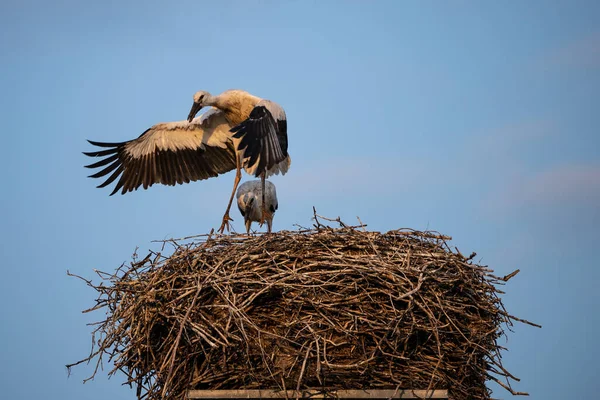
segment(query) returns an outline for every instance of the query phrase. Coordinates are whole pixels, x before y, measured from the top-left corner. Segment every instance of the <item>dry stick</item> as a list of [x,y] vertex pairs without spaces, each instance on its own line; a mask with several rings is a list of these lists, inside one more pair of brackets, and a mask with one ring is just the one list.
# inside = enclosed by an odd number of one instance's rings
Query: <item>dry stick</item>
[[445,241],[453,240],[451,236],[442,235],[437,232],[431,231],[419,231],[408,228],[402,228],[397,230],[388,231],[387,234],[395,235],[408,236],[413,236],[425,238],[437,239]]
[[495,377],[491,375],[488,375],[487,377],[492,380],[494,381],[508,391],[513,395],[529,396],[529,393],[525,392],[521,392],[515,391],[511,388],[513,387],[508,386],[499,380]]
[[501,279],[506,282],[516,275],[520,272],[520,269],[518,269],[507,275],[502,278]]
[[427,388],[427,392],[431,389],[433,394],[433,383],[435,376],[436,378],[436,373],[439,368],[440,365],[443,358],[443,354],[442,357],[439,358],[438,362],[435,367],[432,373],[431,374],[431,379]]
[[311,341],[305,355],[302,365],[296,388],[296,400],[300,397],[300,388],[302,380],[305,370],[307,361],[314,342]]
[[317,214],[316,211],[315,207],[313,207],[314,217],[315,220],[318,226],[325,226],[318,222],[318,218],[331,222],[337,222],[343,228],[358,228],[354,226],[349,226],[342,222],[340,216],[335,219],[331,219]]

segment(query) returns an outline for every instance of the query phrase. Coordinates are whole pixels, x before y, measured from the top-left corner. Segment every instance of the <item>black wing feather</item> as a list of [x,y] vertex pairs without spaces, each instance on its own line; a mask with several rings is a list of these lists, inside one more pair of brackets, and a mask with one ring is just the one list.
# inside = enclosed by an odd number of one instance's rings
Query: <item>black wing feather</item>
[[111,156],[101,160],[95,163],[85,166],[87,168],[97,168],[103,166],[112,162],[118,159],[119,155],[117,154],[115,154]]
[[[114,154],[118,152],[118,147],[116,147],[111,149],[93,152],[83,152],[83,154],[84,154],[91,157],[102,157],[107,155]],[[93,168],[94,167],[86,166],[89,168]]]
[[104,176],[111,172],[115,169],[121,164],[118,160],[107,167],[94,174],[88,176],[88,177],[95,178],[99,178]]
[[231,129],[234,138],[240,139],[237,151],[243,151],[243,157],[248,159],[246,167],[252,168],[258,162],[255,174],[256,177],[260,176],[264,171],[268,170],[285,159],[287,156],[287,122],[284,120],[276,121],[264,105],[255,106],[247,119]]
[[110,177],[106,179],[106,181],[101,184],[96,187],[98,188],[102,188],[110,184],[122,173],[124,168],[123,167],[122,165],[119,165],[118,169],[115,171],[113,173]]
[[282,120],[278,120],[277,123],[277,135],[279,142],[279,143],[284,154],[287,156],[288,147],[287,126],[287,121],[288,120],[284,119]]
[[100,142],[88,140],[89,143],[95,146],[100,147],[109,148],[113,148],[118,147],[127,143],[128,142],[115,142],[111,143],[107,142]]

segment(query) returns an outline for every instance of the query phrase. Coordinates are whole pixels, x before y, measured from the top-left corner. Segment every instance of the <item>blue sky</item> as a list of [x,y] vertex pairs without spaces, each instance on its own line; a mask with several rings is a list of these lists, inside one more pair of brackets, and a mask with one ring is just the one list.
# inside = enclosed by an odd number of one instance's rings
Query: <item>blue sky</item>
[[[87,399],[134,398],[136,393],[101,374],[92,383],[81,384],[92,368],[76,368],[69,379],[64,365],[88,354],[91,329],[84,324],[102,317],[79,312],[93,304],[94,292],[66,274],[66,270],[92,278],[94,269],[111,271],[129,259],[137,246],[140,253],[159,248],[152,240],[204,233],[218,226],[233,182],[233,172],[216,179],[175,187],[157,186],[123,196],[108,197],[109,190],[98,190],[83,167],[88,161],[80,152],[92,150],[85,140],[120,141],[134,138],[156,122],[186,119],[194,91],[240,88],[280,103],[287,111],[292,168],[285,177],[275,177],[280,203],[273,229],[294,229],[294,224],[309,226],[314,205],[320,214],[355,222],[358,215],[372,230],[384,231],[405,227],[437,230],[454,237],[453,244],[503,275],[519,267],[522,272],[508,284],[504,301],[511,313],[544,325],[542,330],[520,325],[509,336],[504,366],[523,380],[514,388],[531,393],[531,399],[592,398],[599,392],[597,333],[600,326],[597,253],[600,217],[600,3],[592,1],[453,2],[355,1],[225,1],[136,2],[4,1],[0,6],[0,76],[3,155],[0,160],[3,173],[1,237],[4,270],[0,282],[0,334],[1,386],[5,398]],[[234,210],[235,228],[243,230],[242,218]],[[493,386],[496,396],[507,398],[509,394]]]

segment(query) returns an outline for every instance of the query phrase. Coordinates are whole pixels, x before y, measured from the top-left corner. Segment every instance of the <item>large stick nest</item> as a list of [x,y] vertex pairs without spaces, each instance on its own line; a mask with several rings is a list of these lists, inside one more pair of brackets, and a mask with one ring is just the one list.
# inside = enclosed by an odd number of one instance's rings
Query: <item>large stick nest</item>
[[96,305],[85,312],[104,309],[106,318],[96,324],[91,354],[77,363],[95,361],[96,371],[106,357],[115,364],[111,374],[121,370],[127,377],[127,383],[137,386],[137,397],[152,399],[182,398],[189,389],[356,389],[377,388],[420,389],[449,389],[454,399],[489,399],[490,393],[485,381],[493,379],[512,392],[509,380],[519,380],[503,368],[498,340],[515,320],[536,325],[509,315],[503,306],[498,287],[519,271],[502,278],[494,276],[490,269],[477,265],[447,244],[447,237],[435,233],[400,230],[380,233],[343,225],[336,229],[321,225],[318,220],[314,229],[250,237],[238,235],[197,237],[194,242],[167,241],[176,247],[169,258],[153,251],[143,259],[122,266],[114,273],[97,272],[101,279],[99,284],[85,280],[98,294]]

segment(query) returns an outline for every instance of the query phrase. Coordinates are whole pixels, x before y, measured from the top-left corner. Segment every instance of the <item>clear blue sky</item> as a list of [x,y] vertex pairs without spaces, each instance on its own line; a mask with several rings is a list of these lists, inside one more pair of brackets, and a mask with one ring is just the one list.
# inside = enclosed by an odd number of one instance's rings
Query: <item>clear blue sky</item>
[[[514,388],[531,393],[531,399],[594,398],[600,390],[598,331],[600,327],[598,251],[600,214],[600,1],[427,2],[387,1],[269,1],[124,1],[3,1],[0,7],[0,108],[2,115],[2,195],[0,309],[0,380],[3,399],[132,399],[136,393],[121,385],[121,375],[108,381],[104,375],[85,385],[80,382],[92,369],[78,367],[68,379],[64,365],[88,354],[91,330],[85,324],[102,316],[79,314],[93,304],[94,292],[66,274],[66,269],[91,278],[93,268],[110,271],[129,259],[137,246],[141,254],[158,247],[152,240],[203,233],[219,226],[234,175],[177,187],[157,186],[123,196],[108,197],[109,190],[96,189],[83,165],[89,161],[80,153],[92,149],[84,140],[119,141],[134,138],[156,122],[182,120],[187,116],[194,91],[241,88],[278,102],[287,110],[292,167],[286,176],[274,178],[281,204],[273,226],[278,230],[311,225],[312,205],[323,215],[355,221],[357,215],[373,230],[384,231],[404,227],[437,230],[454,237],[453,243],[465,253],[477,251],[479,260],[503,275],[519,267],[522,271],[508,286],[504,300],[510,312],[544,325],[542,330],[519,325],[509,337],[504,364],[523,381]],[[238,231],[244,228],[236,209],[232,215]],[[495,396],[509,397],[508,393],[495,389]]]

